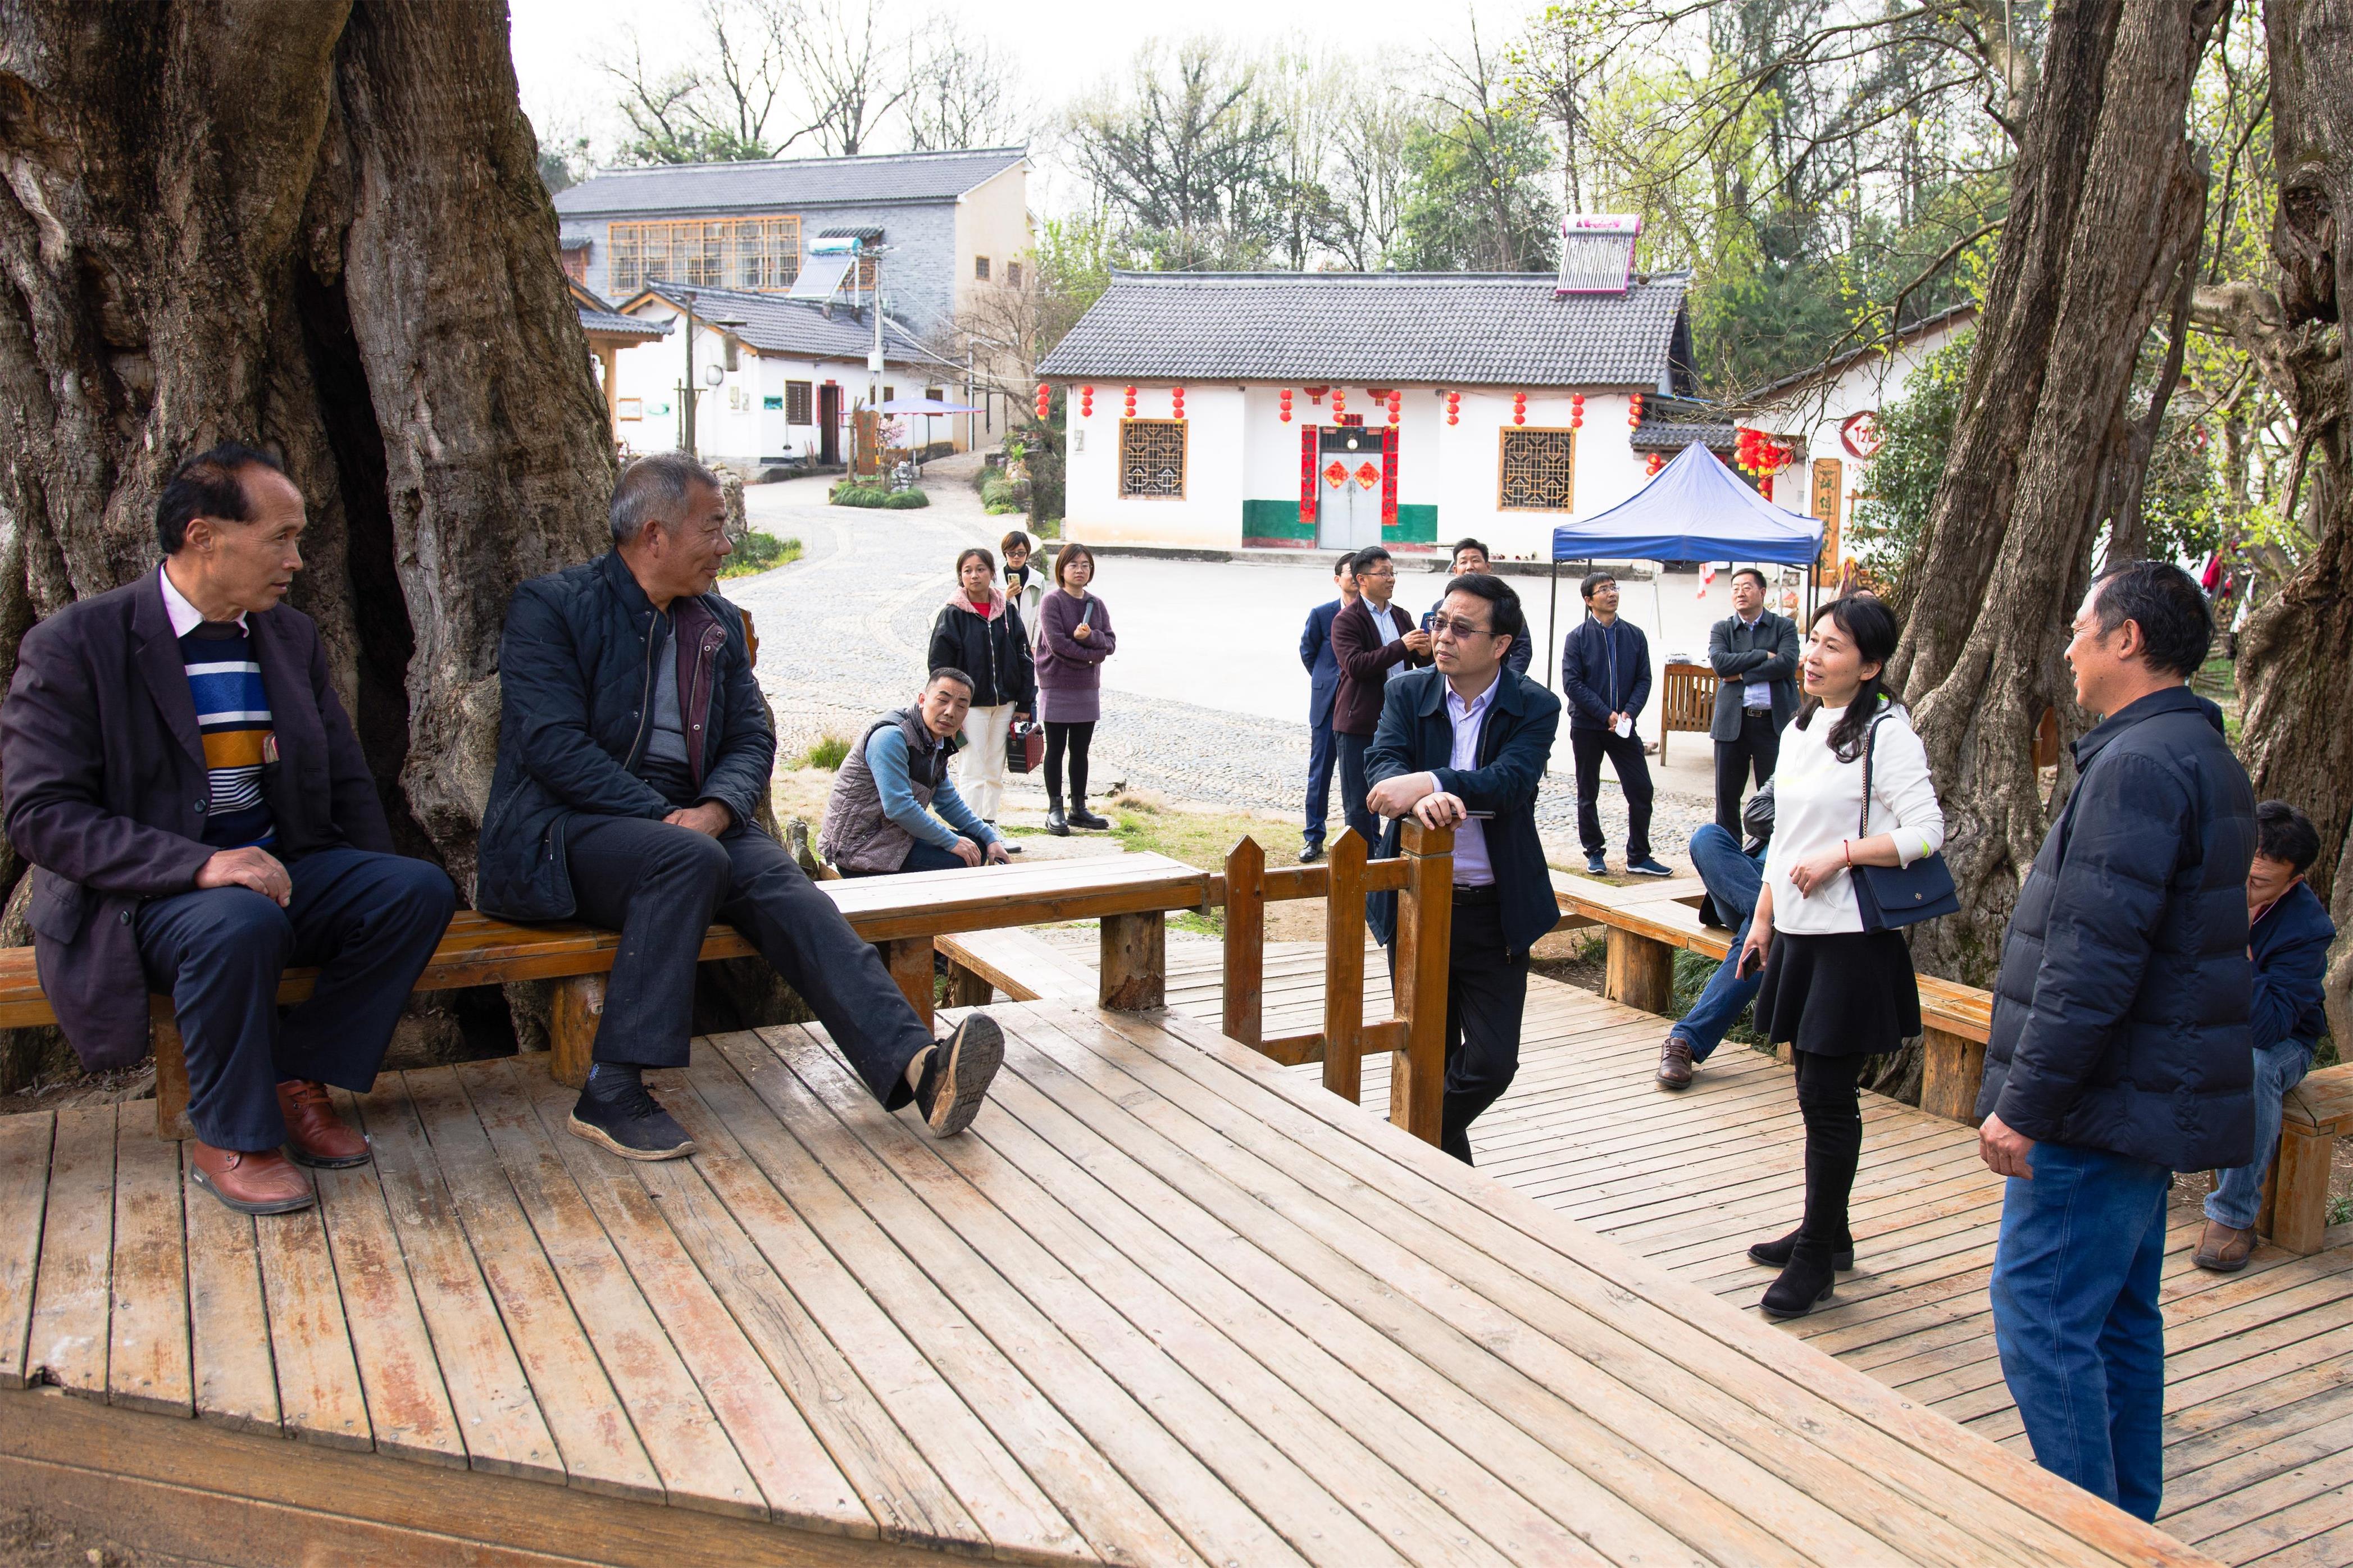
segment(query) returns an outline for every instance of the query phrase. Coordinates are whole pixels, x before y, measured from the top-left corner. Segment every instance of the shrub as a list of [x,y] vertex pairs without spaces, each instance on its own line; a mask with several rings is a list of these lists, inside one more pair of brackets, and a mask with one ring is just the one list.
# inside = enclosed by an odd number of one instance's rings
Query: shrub
[[1009,479],[1000,471],[983,469],[976,487],[986,512],[991,515],[1002,515],[1024,511],[1027,508],[1027,487],[1022,482]]
[[914,510],[928,507],[929,503],[928,497],[920,489],[891,492],[885,495],[880,504],[888,510]]
[[832,488],[828,498],[832,504],[863,508],[878,508],[883,506],[889,492],[878,487],[846,482]]
[[782,538],[754,531],[738,542],[719,575],[723,578],[740,577],[755,574],[797,560],[803,552],[802,542],[797,538]]
[[799,766],[837,771],[845,760],[850,744],[839,736],[827,735],[812,745],[801,758]]

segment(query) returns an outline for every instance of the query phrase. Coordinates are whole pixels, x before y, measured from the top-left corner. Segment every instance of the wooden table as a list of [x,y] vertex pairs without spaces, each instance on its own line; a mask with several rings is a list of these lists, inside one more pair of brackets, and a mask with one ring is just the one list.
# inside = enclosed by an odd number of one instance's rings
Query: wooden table
[[389,1076],[353,1107],[375,1142],[374,1166],[322,1173],[319,1210],[252,1223],[183,1185],[181,1153],[135,1106],[0,1119],[0,1384],[62,1387],[0,1394],[0,1493],[144,1546],[227,1563],[464,1561],[503,1564],[904,1562],[944,1552],[1023,1562],[1221,1564],[1728,1563],[2150,1564],[2205,1562],[2141,1524],[1188,1020],[1046,1002],[1003,1005],[1008,1067],[969,1135],[940,1143],[877,1108],[827,1045],[801,1027],[698,1040],[693,1066],[656,1084],[702,1147],[691,1162],[628,1165],[564,1132],[571,1097],[531,1058]]

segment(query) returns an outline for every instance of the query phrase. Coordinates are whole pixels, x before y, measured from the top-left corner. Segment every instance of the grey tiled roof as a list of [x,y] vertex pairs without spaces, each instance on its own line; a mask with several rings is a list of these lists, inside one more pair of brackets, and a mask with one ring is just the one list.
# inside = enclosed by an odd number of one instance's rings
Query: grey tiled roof
[[1054,379],[1240,381],[1504,386],[1654,387],[1669,380],[1679,392],[1694,389],[1683,277],[1638,279],[1623,295],[1557,295],[1553,274],[1122,273],[1040,365],[1039,374]]
[[1736,446],[1736,426],[1729,423],[1665,423],[1646,418],[1630,436],[1630,447],[1639,451],[1679,452],[1690,445],[1702,444],[1715,451],[1732,451]]
[[[694,312],[701,321],[724,317],[744,323],[728,329],[736,338],[758,351],[818,359],[845,359],[863,363],[874,340],[871,318],[861,320],[846,306],[836,305],[829,319],[819,302],[792,300],[777,294],[704,288],[695,289]],[[898,323],[885,319],[885,363],[912,366],[931,374],[964,368],[934,353]],[[649,286],[637,299],[656,295],[682,307],[684,288],[664,283]]]
[[607,300],[576,279],[567,279],[569,289],[575,300],[580,323],[585,331],[626,335],[643,340],[658,339],[668,334],[668,323],[653,322],[621,314]]
[[950,201],[1026,159],[1026,147],[976,151],[668,165],[604,171],[556,195],[554,205],[561,216],[764,210]]

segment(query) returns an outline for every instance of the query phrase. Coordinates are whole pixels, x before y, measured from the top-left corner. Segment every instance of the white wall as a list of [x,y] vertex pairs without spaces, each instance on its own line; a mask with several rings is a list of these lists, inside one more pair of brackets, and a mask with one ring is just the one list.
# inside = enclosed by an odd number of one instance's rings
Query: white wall
[[[1119,427],[1124,410],[1124,387],[1095,384],[1092,418],[1081,416],[1080,384],[1071,384],[1069,399],[1065,537],[1093,542],[1124,542],[1232,548],[1240,546],[1247,466],[1245,397],[1235,386],[1186,386],[1187,485],[1184,498],[1122,498],[1118,492]],[[1171,388],[1165,384],[1138,386],[1137,418],[1166,418],[1172,411]]]
[[1899,344],[1891,353],[1862,355],[1825,384],[1818,383],[1763,407],[1744,423],[1798,437],[1791,465],[1776,478],[1773,500],[1790,510],[1811,514],[1812,464],[1816,458],[1834,458],[1841,462],[1839,519],[1842,529],[1860,488],[1863,461],[1845,448],[1839,429],[1848,416],[1898,402],[1906,395],[1910,381],[1926,357],[1975,330],[1975,317],[1966,317]]

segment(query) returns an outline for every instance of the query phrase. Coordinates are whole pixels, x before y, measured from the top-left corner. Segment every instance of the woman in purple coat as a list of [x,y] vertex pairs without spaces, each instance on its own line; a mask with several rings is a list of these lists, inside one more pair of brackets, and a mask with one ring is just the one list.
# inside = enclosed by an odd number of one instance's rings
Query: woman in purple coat
[[[1103,602],[1086,592],[1094,569],[1094,559],[1082,544],[1065,544],[1052,563],[1056,590],[1045,596],[1040,611],[1035,666],[1040,716],[1046,730],[1045,773],[1050,803],[1048,831],[1067,837],[1071,826],[1106,830],[1112,824],[1086,809],[1089,747],[1100,710],[1100,665],[1115,650],[1116,641]],[[1066,816],[1063,807],[1062,776],[1067,750],[1071,806]]]

